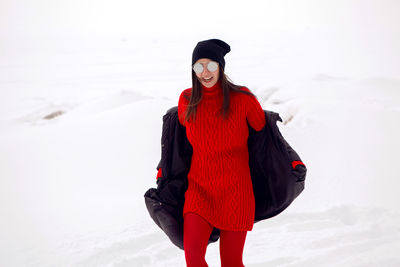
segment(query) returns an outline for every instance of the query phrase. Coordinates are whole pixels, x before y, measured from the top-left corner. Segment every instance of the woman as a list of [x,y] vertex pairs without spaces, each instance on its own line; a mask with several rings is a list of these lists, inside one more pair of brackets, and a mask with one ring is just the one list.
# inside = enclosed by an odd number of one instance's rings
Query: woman
[[214,227],[220,229],[220,254],[222,267],[244,266],[242,262],[242,257],[247,231],[253,230],[255,203],[250,173],[247,140],[249,132],[248,123],[254,130],[259,131],[263,128],[266,122],[264,112],[256,98],[247,88],[235,85],[228,80],[224,72],[225,64],[224,56],[230,51],[230,45],[218,39],[210,39],[198,43],[192,54],[192,87],[183,91],[180,96],[178,104],[178,111],[179,121],[186,129],[186,134],[193,148],[193,154],[188,179],[188,188],[185,194],[184,215],[184,249],[187,266],[207,266],[205,259],[206,249],[211,232]]

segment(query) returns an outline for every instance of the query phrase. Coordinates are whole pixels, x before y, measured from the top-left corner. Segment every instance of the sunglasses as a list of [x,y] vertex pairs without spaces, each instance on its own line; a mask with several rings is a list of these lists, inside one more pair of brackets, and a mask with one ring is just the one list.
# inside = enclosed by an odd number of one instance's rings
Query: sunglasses
[[[213,72],[215,72],[218,68],[218,63],[214,61],[210,61],[207,65],[207,67],[208,71]],[[199,63],[195,63],[193,66],[193,69],[196,74],[199,74],[203,72],[204,70],[203,64]]]

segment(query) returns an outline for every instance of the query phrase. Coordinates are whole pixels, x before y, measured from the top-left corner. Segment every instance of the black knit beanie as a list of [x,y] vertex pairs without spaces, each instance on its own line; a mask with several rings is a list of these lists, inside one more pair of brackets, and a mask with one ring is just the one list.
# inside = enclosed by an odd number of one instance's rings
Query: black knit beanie
[[223,70],[225,66],[225,62],[224,57],[229,51],[230,53],[230,47],[228,44],[221,40],[217,39],[208,39],[210,40],[199,41],[194,49],[192,56],[192,66],[198,59],[203,58],[207,58],[215,61],[219,63]]

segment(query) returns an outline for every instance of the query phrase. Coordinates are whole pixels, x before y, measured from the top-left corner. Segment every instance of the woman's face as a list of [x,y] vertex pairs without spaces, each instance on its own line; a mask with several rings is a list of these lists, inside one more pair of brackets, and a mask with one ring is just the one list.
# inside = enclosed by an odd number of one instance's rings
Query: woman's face
[[[199,63],[203,66],[203,70],[199,73],[195,72],[197,77],[203,86],[209,88],[213,86],[217,83],[219,76],[219,67],[218,63],[209,59],[205,58],[200,58],[202,59],[197,60],[195,64]],[[215,71],[210,71],[207,66],[211,62],[217,63],[217,67]],[[211,67],[213,63],[209,66]]]

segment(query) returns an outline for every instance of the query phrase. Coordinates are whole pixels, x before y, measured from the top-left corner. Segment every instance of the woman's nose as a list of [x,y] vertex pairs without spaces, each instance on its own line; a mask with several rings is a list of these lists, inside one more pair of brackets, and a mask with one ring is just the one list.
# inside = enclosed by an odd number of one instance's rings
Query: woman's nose
[[205,76],[209,74],[211,72],[206,68],[208,67],[204,67],[203,72],[200,74],[203,76]]

